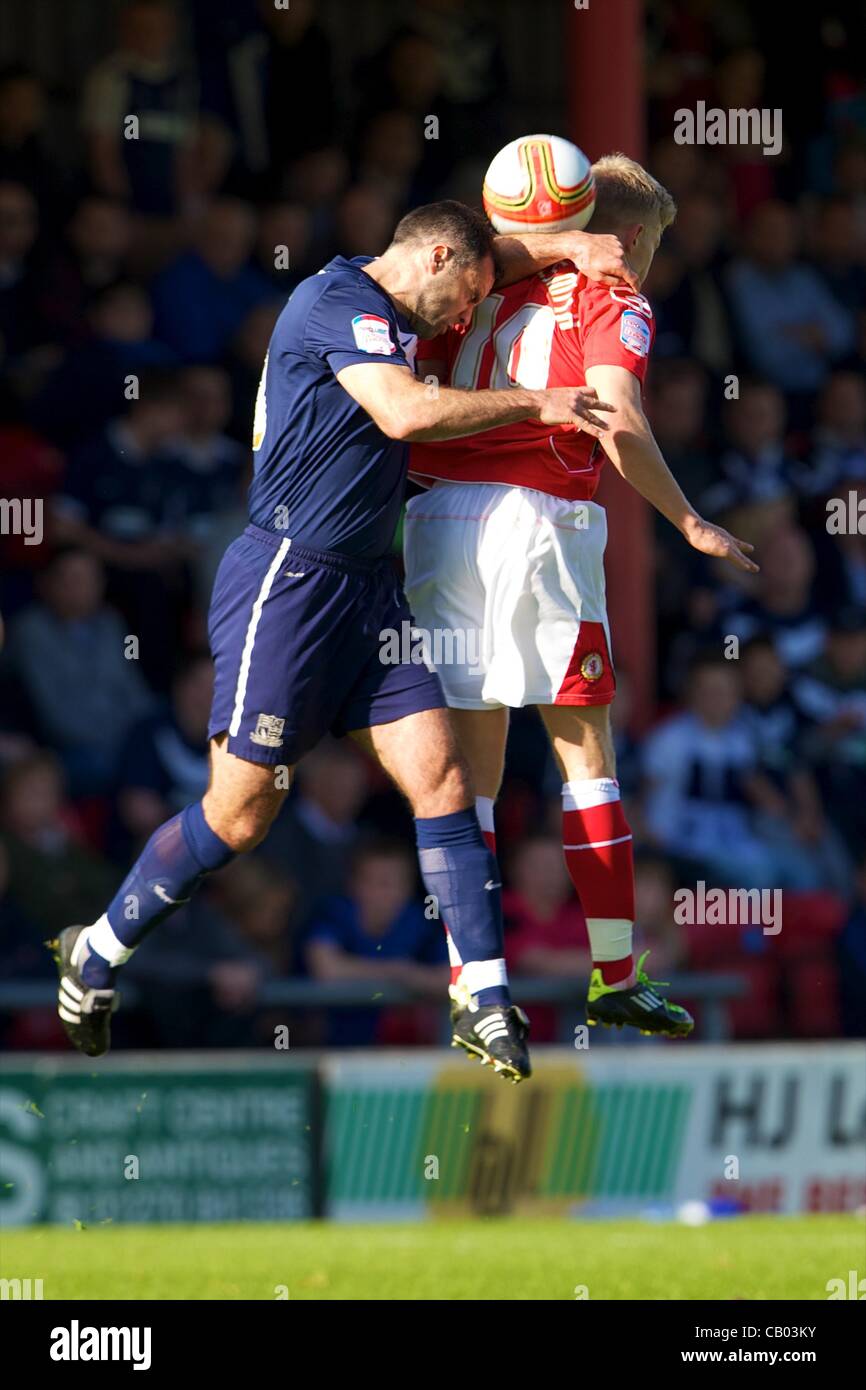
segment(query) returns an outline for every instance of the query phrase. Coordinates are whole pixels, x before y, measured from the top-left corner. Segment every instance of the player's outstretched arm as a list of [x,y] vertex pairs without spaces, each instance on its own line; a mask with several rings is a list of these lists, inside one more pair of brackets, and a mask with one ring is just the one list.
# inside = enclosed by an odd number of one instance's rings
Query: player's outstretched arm
[[571,260],[589,280],[609,284],[626,284],[636,291],[640,292],[640,282],[628,262],[624,247],[616,236],[578,231],[548,233],[536,232],[523,235],[513,234],[495,237],[494,242],[498,272],[496,287],[507,286],[563,260]]
[[692,547],[708,555],[728,560],[740,569],[755,573],[759,568],[747,555],[754,549],[750,543],[735,538],[723,528],[703,519],[692,506],[680,488],[661,454],[643,410],[639,379],[622,366],[593,366],[586,370],[586,381],[615,405],[615,413],[602,443],[608,457],[626,481],[677,528]]
[[598,411],[610,411],[613,407],[599,400],[594,390],[584,387],[531,390],[517,387],[498,390],[465,391],[447,387],[423,385],[406,366],[375,362],[350,365],[337,372],[337,379],[388,437],[408,442],[435,441],[465,436],[532,418],[549,425],[569,424],[599,438],[607,427]]

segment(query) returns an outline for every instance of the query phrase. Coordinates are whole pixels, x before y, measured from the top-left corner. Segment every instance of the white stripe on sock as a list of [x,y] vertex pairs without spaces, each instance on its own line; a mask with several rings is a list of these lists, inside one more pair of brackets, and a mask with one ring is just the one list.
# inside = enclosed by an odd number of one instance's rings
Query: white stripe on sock
[[499,958],[495,960],[483,961],[475,961],[464,963],[461,976],[461,984],[473,995],[477,994],[482,989],[507,985],[507,972],[504,958]]
[[582,810],[621,800],[619,782],[612,777],[565,782],[562,787],[563,811]]
[[238,734],[243,715],[243,710],[255,637],[262,610],[277,573],[287,554],[291,544],[291,538],[285,538],[279,545],[274,558],[265,576],[253,606],[246,636],[236,687],[234,708],[228,732],[233,738]]
[[565,851],[577,851],[592,848],[613,846],[614,845],[632,840],[632,835],[628,834],[617,838],[581,844],[569,844],[562,846]]
[[116,935],[106,915],[104,914],[86,932],[82,933],[74,949],[71,964],[78,965],[79,948],[85,941],[88,947],[114,967],[127,963],[136,948],[125,945]]

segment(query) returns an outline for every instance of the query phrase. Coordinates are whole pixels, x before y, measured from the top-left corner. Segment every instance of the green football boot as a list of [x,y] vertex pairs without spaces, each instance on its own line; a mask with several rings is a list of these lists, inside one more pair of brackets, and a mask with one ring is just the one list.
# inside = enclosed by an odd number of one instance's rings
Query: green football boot
[[601,970],[596,968],[592,971],[586,1005],[586,1019],[591,1026],[601,1023],[605,1026],[634,1026],[643,1034],[685,1038],[694,1029],[694,1020],[685,1008],[664,999],[657,991],[669,982],[650,981],[642,967],[649,951],[645,951],[638,960],[636,971],[637,983],[626,990],[604,984]]

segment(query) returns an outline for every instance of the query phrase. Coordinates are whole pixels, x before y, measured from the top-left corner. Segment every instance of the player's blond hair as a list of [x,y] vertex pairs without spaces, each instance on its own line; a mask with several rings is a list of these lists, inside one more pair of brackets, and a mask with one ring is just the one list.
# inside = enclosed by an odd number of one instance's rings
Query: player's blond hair
[[589,230],[596,232],[613,232],[632,223],[658,220],[662,231],[671,225],[675,218],[677,210],[673,197],[653,176],[638,163],[622,153],[613,153],[602,157],[593,164],[592,168],[596,189],[596,202]]

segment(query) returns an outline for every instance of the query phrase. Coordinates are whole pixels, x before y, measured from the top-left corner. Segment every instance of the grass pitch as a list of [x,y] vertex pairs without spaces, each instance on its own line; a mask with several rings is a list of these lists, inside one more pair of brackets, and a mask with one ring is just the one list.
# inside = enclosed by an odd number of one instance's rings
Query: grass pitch
[[801,1217],[742,1217],[695,1228],[641,1221],[484,1220],[403,1225],[339,1225],[325,1224],[97,1227],[75,1230],[44,1226],[0,1235],[0,1277],[43,1279],[44,1299],[274,1300],[284,1285],[291,1300],[575,1300],[577,1286],[586,1286],[590,1300],[638,1300],[827,1299],[826,1282],[864,1268],[866,1226],[855,1216]]

